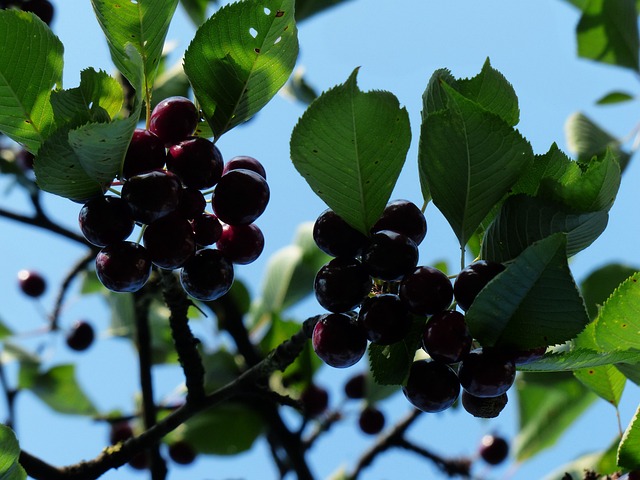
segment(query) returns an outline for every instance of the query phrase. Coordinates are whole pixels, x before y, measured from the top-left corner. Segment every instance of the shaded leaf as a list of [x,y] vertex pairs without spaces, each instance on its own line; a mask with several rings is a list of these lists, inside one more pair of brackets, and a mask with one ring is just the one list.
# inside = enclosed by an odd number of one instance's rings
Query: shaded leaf
[[206,17],[206,12],[207,8],[210,3],[217,3],[217,0],[180,0],[180,3],[184,9],[187,13],[192,22],[197,26],[201,25],[205,21]]
[[599,268],[591,272],[581,283],[580,288],[589,314],[591,318],[595,318],[598,314],[599,309],[614,291],[621,283],[632,275],[640,270],[640,268],[626,265],[612,263]]
[[381,91],[363,92],[358,89],[356,80],[357,68],[345,83],[326,92],[310,105],[293,130],[291,138],[291,157],[295,167],[305,179],[312,189],[329,207],[354,228],[366,234],[381,215],[389,199],[406,158],[411,138],[409,119],[406,109],[400,107],[398,100],[392,93]]
[[297,69],[292,75],[290,79],[285,86],[282,91],[284,95],[294,100],[296,100],[308,106],[310,103],[318,97],[317,91],[309,84],[304,76],[304,71],[301,69]]
[[26,472],[19,463],[20,447],[15,434],[12,429],[4,425],[0,425],[0,480],[25,480],[27,476]]
[[619,445],[618,454],[618,465],[629,470],[636,470],[640,469],[640,406],[624,433]]
[[63,62],[63,44],[38,17],[30,13],[12,9],[1,9],[0,14],[0,98],[0,131],[25,146],[27,150],[35,154],[46,139],[52,134],[56,127],[53,111],[49,100],[52,88],[61,86]]
[[523,350],[562,343],[572,338],[582,330],[589,320],[582,300],[576,286],[567,263],[566,252],[566,240],[564,234],[555,234],[529,246],[479,293],[466,314],[466,321],[473,336],[484,346],[505,346]]
[[573,423],[594,401],[597,397],[573,377],[571,373],[526,373],[519,376],[516,380],[519,404],[519,432],[514,443],[514,454],[518,461],[523,461],[534,456],[541,451],[553,446],[562,435]]
[[296,11],[295,12],[296,20],[299,21],[306,19],[329,8],[345,2],[347,0],[296,0],[295,7]]
[[220,9],[200,27],[185,53],[184,68],[203,113],[213,132],[216,139],[235,126],[248,120],[270,100],[286,82],[294,67],[298,52],[297,29],[294,20],[294,0],[266,0],[262,2],[243,1],[226,5]]
[[640,350],[629,350],[617,352],[603,352],[587,348],[577,348],[570,351],[557,353],[551,352],[534,361],[518,366],[518,370],[522,371],[535,372],[573,371],[579,369],[610,365],[621,362],[630,363],[640,362]]
[[617,104],[633,100],[635,98],[633,95],[626,92],[618,91],[612,91],[602,97],[596,101],[596,104],[601,105],[606,105]]

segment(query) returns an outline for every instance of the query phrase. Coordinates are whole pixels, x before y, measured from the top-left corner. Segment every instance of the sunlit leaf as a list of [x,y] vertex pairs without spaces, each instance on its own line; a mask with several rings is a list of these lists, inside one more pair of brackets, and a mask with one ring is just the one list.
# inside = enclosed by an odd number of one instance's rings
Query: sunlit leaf
[[18,462],[20,453],[20,447],[15,434],[12,429],[4,425],[0,425],[0,480],[25,480],[27,476],[26,472]]
[[640,406],[624,433],[619,445],[618,454],[618,465],[629,470],[636,470],[640,469]]

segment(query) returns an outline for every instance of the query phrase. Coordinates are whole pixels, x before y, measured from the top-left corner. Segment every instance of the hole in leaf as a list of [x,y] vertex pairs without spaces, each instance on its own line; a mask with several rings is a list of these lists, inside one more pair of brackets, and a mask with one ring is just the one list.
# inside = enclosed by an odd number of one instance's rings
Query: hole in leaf
[[266,15],[270,15],[271,11],[268,7],[264,7],[264,12]]
[[249,30],[250,35],[254,38],[256,38],[258,34],[257,30],[252,27]]
[[129,1],[133,4],[138,4],[138,1],[136,0],[131,0]]
[[280,37],[277,37],[275,41],[274,40],[274,45],[280,42],[282,38],[283,37],[278,36]]

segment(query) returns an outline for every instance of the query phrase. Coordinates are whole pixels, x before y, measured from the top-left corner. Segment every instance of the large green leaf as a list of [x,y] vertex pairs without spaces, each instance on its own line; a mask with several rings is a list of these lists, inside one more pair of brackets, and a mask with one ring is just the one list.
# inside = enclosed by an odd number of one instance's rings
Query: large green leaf
[[598,314],[599,309],[619,285],[635,273],[640,271],[640,267],[618,264],[608,264],[591,272],[581,283],[580,287],[589,315],[594,320]]
[[26,472],[18,462],[20,453],[20,447],[14,432],[8,426],[0,425],[0,480],[25,480],[27,476]]
[[572,338],[582,330],[589,320],[584,304],[567,264],[566,251],[566,240],[564,234],[555,234],[529,246],[479,293],[466,314],[466,320],[472,334],[484,346],[508,346],[520,349],[527,349],[562,343]]
[[565,352],[551,352],[536,360],[518,366],[518,370],[522,371],[535,372],[574,371],[574,370],[610,365],[620,362],[634,363],[640,361],[640,350],[629,350],[617,352],[602,352],[595,349],[591,349],[584,347]]
[[531,146],[515,129],[494,113],[489,112],[473,101],[464,97],[453,88],[443,83],[443,89],[446,96],[446,109],[434,111],[423,117],[420,142],[419,167],[425,200],[431,195],[434,203],[447,219],[459,240],[464,246],[487,215],[509,191],[533,157]]
[[482,244],[482,257],[488,260],[504,262],[515,258],[531,244],[554,233],[565,233],[567,237],[567,256],[571,256],[588,247],[604,230],[608,222],[608,212],[600,211],[584,213],[574,213],[565,207],[547,199],[539,197],[531,197],[521,194],[509,197],[502,205],[499,213],[486,232]]
[[366,234],[380,216],[390,197],[405,160],[411,138],[409,119],[406,109],[400,107],[398,100],[392,93],[381,91],[363,92],[358,89],[356,80],[357,68],[345,83],[324,93],[310,105],[292,132],[291,141],[291,155],[294,165],[317,195],[345,221],[358,230]]
[[577,27],[578,55],[582,57],[601,62],[628,68],[639,71],[639,49],[638,14],[635,0],[589,0],[583,12]]
[[133,45],[139,52],[143,63],[145,98],[149,101],[167,32],[179,0],[155,0],[133,1],[111,0],[92,0],[92,5],[99,23],[105,34],[113,62],[123,75],[135,86],[138,75],[137,67],[129,62],[130,54],[127,50],[127,45]]
[[640,349],[640,312],[640,272],[637,272],[620,285],[602,307],[595,321],[595,330],[594,334],[597,345],[604,350],[619,351],[631,349]]
[[59,413],[81,415],[94,415],[98,412],[77,382],[75,372],[75,365],[71,364],[57,365],[45,371],[40,371],[37,366],[23,363],[20,370],[19,383],[20,388],[27,389],[31,391],[51,408]]
[[52,88],[61,86],[63,62],[63,46],[61,42],[41,20],[33,14],[10,9],[0,11],[0,89],[0,131],[26,147],[30,152],[35,153],[39,150],[40,146],[56,128],[53,110],[49,100]]
[[638,407],[633,419],[625,431],[619,445],[618,454],[618,465],[629,470],[636,470],[640,469],[640,407]]
[[519,416],[519,432],[514,443],[514,453],[517,460],[522,461],[532,457],[541,451],[554,445],[561,436],[572,424],[594,401],[597,397],[573,377],[571,373],[526,373],[519,376],[516,381],[518,394]]
[[216,139],[235,126],[248,120],[270,100],[286,82],[294,67],[298,52],[297,30],[294,19],[294,0],[265,0],[260,2],[244,1],[227,5],[220,9],[200,27],[185,53],[184,68],[205,117],[211,127]]

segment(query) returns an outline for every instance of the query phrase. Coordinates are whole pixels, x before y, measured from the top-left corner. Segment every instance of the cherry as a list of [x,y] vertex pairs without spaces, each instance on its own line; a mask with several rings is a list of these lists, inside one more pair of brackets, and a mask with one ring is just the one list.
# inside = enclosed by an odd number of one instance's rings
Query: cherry
[[423,345],[424,349],[435,361],[439,361],[445,363],[456,363],[462,360],[464,356],[470,352],[472,343],[472,337],[466,324],[464,315],[459,312],[451,310],[436,313],[427,322],[423,336]]
[[85,321],[78,321],[73,326],[66,336],[66,344],[72,349],[76,351],[83,351],[89,348],[92,344],[95,338],[95,333],[92,325]]
[[182,286],[186,293],[192,297],[204,301],[211,301],[216,299],[227,293],[233,284],[234,276],[233,264],[228,260],[224,256],[220,251],[212,249],[201,249],[196,252],[185,264],[180,271],[180,278]]
[[419,266],[411,273],[404,277],[400,285],[399,295],[402,300],[407,303],[410,311],[419,315],[431,315],[445,309],[450,305],[453,298],[453,288],[449,279],[444,273],[437,269],[429,266]]
[[487,398],[477,397],[463,390],[461,397],[461,402],[464,409],[473,416],[479,418],[495,418],[502,412],[508,401],[507,393],[504,393],[496,397],[491,397]]
[[79,213],[78,220],[80,228],[85,238],[91,243],[97,246],[102,247],[120,241],[124,240],[132,233],[135,224],[132,212],[128,204],[124,199],[114,196],[100,196],[89,200],[84,204]]
[[204,213],[206,206],[206,200],[202,192],[194,188],[187,187],[182,190],[179,201],[178,207],[178,211],[185,219],[192,220]]
[[149,468],[150,462],[149,454],[147,450],[137,453],[129,460],[128,465],[133,468],[137,470],[145,470]]
[[323,413],[328,408],[329,402],[329,394],[327,390],[315,384],[309,384],[302,392],[300,396],[300,401],[305,415],[312,417],[316,417]]
[[251,263],[257,259],[263,251],[264,245],[264,237],[262,231],[254,224],[248,225],[223,225],[220,238],[217,241],[216,246],[228,259],[234,263],[243,265]]
[[200,190],[212,187],[221,179],[224,164],[222,156],[218,148],[208,139],[199,137],[195,137],[184,140],[177,144],[171,146],[168,151],[167,164],[167,169],[179,176],[185,186]]
[[541,347],[533,348],[534,349],[521,350],[509,348],[501,348],[499,353],[509,358],[517,365],[524,365],[532,362],[542,357],[545,353],[547,349],[546,345]]
[[150,276],[152,265],[149,253],[143,246],[133,242],[121,241],[106,246],[97,254],[95,262],[97,275],[102,284],[108,289],[115,292],[135,292],[142,288]]
[[315,352],[324,362],[333,367],[340,368],[350,367],[359,361],[365,353],[367,342],[366,334],[359,324],[358,325],[350,315],[339,313],[324,314],[314,327],[312,338],[312,344]]
[[361,399],[365,397],[366,389],[366,376],[364,373],[360,373],[351,377],[345,384],[344,389],[346,396],[351,399]]
[[205,212],[193,220],[192,227],[195,235],[196,243],[203,246],[212,245],[218,241],[222,234],[222,225],[216,216]]
[[18,286],[25,295],[35,298],[40,297],[45,292],[47,284],[43,276],[37,271],[23,269],[18,272]]
[[362,264],[358,260],[344,257],[339,257],[332,260],[319,269],[315,277],[314,286],[316,299],[323,308],[332,312],[345,312],[353,309],[363,301],[372,288],[372,281]]
[[148,225],[144,232],[143,239],[144,246],[148,251],[152,261],[157,266],[164,269],[172,269],[179,268],[195,253],[196,247],[195,235],[189,221],[173,211],[172,213],[154,221]]
[[509,451],[509,444],[503,437],[495,435],[486,435],[482,437],[479,452],[481,458],[486,462],[492,465],[497,465],[503,462],[507,458]]
[[52,21],[54,14],[54,7],[50,1],[46,0],[25,0],[20,7],[24,11],[32,12],[48,25],[50,25]]
[[177,209],[182,191],[182,186],[178,177],[170,171],[157,170],[130,177],[122,186],[121,197],[129,203],[135,220],[148,225],[155,220],[164,216]]
[[459,395],[460,389],[460,385],[455,372],[448,365],[430,360],[420,360],[414,361],[410,369],[407,384],[402,389],[405,396],[415,407],[425,412],[435,413],[445,410],[453,405]]
[[120,442],[123,442],[134,436],[133,429],[131,425],[128,421],[119,421],[111,424],[109,436],[109,441],[112,446]]
[[351,226],[339,216],[332,209],[327,209],[316,219],[313,229],[313,238],[318,247],[324,252],[333,257],[354,257],[360,254],[368,241],[366,236]]
[[505,269],[505,266],[500,263],[480,260],[464,268],[458,275],[454,284],[454,295],[457,303],[460,308],[465,311],[469,309],[472,303],[481,290],[497,275]]
[[23,173],[32,172],[33,170],[35,156],[24,148],[21,148],[16,154],[15,160],[16,164],[20,169]]
[[462,387],[471,394],[475,396],[484,398],[491,397],[496,397],[506,392],[514,382],[516,371],[514,362],[510,359],[489,350],[474,350],[467,355],[461,362],[458,374]]
[[199,120],[199,113],[193,102],[184,97],[178,96],[174,96],[165,99],[157,104],[152,111],[149,121],[149,130],[155,134],[163,141],[165,145],[173,145],[185,139],[193,134]]
[[406,306],[396,294],[380,294],[373,297],[366,298],[362,304],[358,316],[358,320],[364,328],[370,341],[377,344],[384,345],[389,345],[397,342],[403,339],[409,332],[412,323]]
[[133,136],[126,153],[122,168],[122,178],[127,179],[133,176],[148,172],[154,170],[158,170],[164,168],[167,157],[164,143],[159,137],[149,130],[139,128],[134,130]]
[[244,225],[252,223],[265,211],[270,197],[270,191],[266,180],[260,175],[252,171],[244,169],[239,169],[230,171],[221,177],[212,196],[212,204],[214,212],[222,222],[232,225]]
[[375,233],[383,230],[390,230],[407,236],[418,246],[426,236],[427,226],[424,215],[420,209],[413,203],[409,201],[399,199],[388,203],[383,212],[380,218],[371,229],[371,233]]
[[383,430],[385,423],[385,418],[384,413],[375,407],[371,406],[366,406],[360,413],[358,420],[358,424],[362,432],[372,435],[378,434]]
[[197,453],[193,446],[185,440],[179,440],[169,445],[168,449],[168,453],[171,460],[178,464],[183,465],[188,465],[194,462],[195,458],[196,460]]
[[406,275],[412,272],[416,267],[418,260],[418,248],[414,241],[405,235],[389,230],[382,230],[375,233],[371,236],[370,242],[363,252],[362,257],[362,261],[371,276],[382,280],[393,281],[399,280]]
[[244,169],[253,171],[257,173],[262,176],[265,180],[267,179],[266,172],[263,165],[256,159],[252,157],[248,156],[236,156],[225,163],[223,171],[223,175],[232,170],[240,169]]

